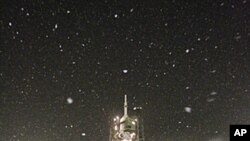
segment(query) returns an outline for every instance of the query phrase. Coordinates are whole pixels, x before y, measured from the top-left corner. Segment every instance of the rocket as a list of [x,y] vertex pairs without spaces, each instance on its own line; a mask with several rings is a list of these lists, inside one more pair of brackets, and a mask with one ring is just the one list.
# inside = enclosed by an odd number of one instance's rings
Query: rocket
[[[123,109],[124,107],[124,113],[121,119],[118,115],[115,119],[114,117],[114,122],[111,126],[110,131],[110,137],[109,141],[144,141],[144,134],[142,121],[143,121],[141,116],[138,114],[131,116],[128,113],[128,106],[127,95],[124,95],[124,104]],[[143,108],[139,107],[134,107],[134,111],[135,111],[138,113]]]

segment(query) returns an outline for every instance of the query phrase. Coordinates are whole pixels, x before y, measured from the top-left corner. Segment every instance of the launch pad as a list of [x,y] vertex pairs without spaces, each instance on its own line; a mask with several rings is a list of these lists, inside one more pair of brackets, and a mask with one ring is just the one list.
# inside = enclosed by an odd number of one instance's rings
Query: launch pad
[[121,118],[118,116],[113,119],[110,130],[110,134],[109,141],[145,141],[144,132],[143,120],[142,111],[142,107],[135,107],[133,108],[133,112],[136,113],[132,116],[130,116],[129,117],[128,112],[127,95],[125,95],[124,100],[124,114]]

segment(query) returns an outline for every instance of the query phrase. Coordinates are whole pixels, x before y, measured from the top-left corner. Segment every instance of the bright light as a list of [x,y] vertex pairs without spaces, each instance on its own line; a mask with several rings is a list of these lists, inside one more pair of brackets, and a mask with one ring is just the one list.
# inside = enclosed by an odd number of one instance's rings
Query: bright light
[[128,71],[129,70],[125,69],[124,68],[123,73],[128,73]]
[[136,136],[135,135],[137,134],[133,133],[131,135],[132,138]]
[[141,111],[142,107],[134,107],[133,110],[136,110],[140,109]]
[[116,116],[117,121],[119,118],[119,116]]
[[115,130],[118,130],[117,124],[115,127]]
[[135,121],[132,121],[132,124],[135,125],[136,124]]

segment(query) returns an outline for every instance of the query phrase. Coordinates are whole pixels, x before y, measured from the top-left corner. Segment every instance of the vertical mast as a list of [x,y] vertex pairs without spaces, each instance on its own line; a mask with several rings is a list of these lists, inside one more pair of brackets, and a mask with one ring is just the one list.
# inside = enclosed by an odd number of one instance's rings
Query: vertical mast
[[127,106],[128,108],[127,101],[127,95],[125,95],[124,99],[125,97],[124,102],[124,115],[126,118],[127,114]]

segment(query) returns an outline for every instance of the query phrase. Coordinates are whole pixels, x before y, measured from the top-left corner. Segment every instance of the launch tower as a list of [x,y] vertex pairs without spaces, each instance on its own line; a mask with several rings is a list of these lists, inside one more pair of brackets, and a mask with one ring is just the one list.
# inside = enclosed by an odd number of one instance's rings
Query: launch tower
[[118,116],[114,118],[110,129],[110,134],[109,141],[145,141],[144,134],[143,120],[142,111],[142,107],[134,107],[134,109],[135,115],[130,117],[128,114],[128,108],[127,99],[127,95],[125,95],[124,100],[124,114],[121,118]]

